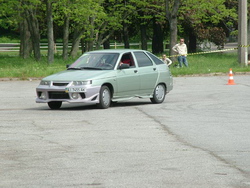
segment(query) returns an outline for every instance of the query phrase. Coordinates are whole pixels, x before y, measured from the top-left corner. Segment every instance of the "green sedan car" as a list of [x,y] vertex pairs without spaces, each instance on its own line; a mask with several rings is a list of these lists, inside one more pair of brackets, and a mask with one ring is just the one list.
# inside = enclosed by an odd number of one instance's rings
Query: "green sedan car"
[[121,50],[103,50],[93,51],[85,53],[71,65],[67,66],[67,70],[51,75],[42,79],[39,85],[36,89],[37,94],[36,103],[47,103],[51,109],[59,109],[63,102],[97,104],[99,108],[105,109],[110,107],[111,102],[117,102],[134,98],[149,98],[154,103],[161,103],[165,100],[165,95],[173,89],[173,79],[168,66],[157,57],[148,51],[140,50],[123,49]]

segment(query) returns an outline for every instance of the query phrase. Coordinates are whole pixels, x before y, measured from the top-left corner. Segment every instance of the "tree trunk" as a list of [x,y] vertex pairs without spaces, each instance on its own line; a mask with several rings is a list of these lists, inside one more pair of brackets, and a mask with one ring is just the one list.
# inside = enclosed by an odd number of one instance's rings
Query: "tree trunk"
[[114,30],[112,30],[110,31],[105,33],[105,35],[103,35],[103,38],[101,44],[103,44],[104,49],[110,49],[110,40],[109,42],[110,37],[114,34]]
[[195,53],[197,50],[197,39],[193,32],[192,31],[189,35],[188,46],[188,52],[191,53]]
[[79,49],[79,46],[82,34],[83,34],[83,30],[79,31],[75,30],[73,37],[72,46],[71,53],[70,51],[70,56],[74,58],[75,57],[77,56],[77,53]]
[[82,55],[86,50],[86,43],[84,39],[82,37],[80,41],[81,41],[81,47]]
[[[177,42],[177,19],[178,11],[180,4],[180,0],[166,0],[166,16],[169,22],[170,26],[170,56],[174,55],[172,48]],[[175,61],[175,58],[170,58],[174,61]]]
[[24,19],[20,25],[20,47],[19,56],[24,59],[28,59],[26,58],[30,57],[32,50],[32,44],[30,38],[30,33],[28,29],[28,25],[26,19]]
[[69,17],[66,15],[65,14],[63,29],[63,58],[64,60],[68,59],[68,45],[69,41],[68,43],[69,39]]
[[109,31],[105,32],[104,38],[105,37],[102,41],[103,47],[105,49],[110,49],[110,37],[113,33],[113,30],[112,32]]
[[109,39],[107,40],[103,43],[103,48],[106,49],[110,49],[110,43]]
[[175,54],[172,49],[172,48],[177,42],[177,35],[178,37],[177,32],[177,17],[172,17],[172,19],[170,21],[170,56],[174,55]]
[[123,23],[123,34],[124,48],[125,48],[129,49],[130,47],[129,40],[128,25],[127,23]]
[[155,54],[163,53],[163,34],[162,29],[160,24],[156,23],[155,17],[153,20],[153,32],[152,47],[152,52]]
[[25,11],[26,15],[26,18],[28,25],[31,36],[33,49],[34,51],[34,56],[37,62],[38,61],[41,59],[40,46],[40,37],[39,24],[37,19],[32,9],[29,9]]
[[[108,40],[110,36],[108,32],[103,33],[102,30],[106,30],[108,23],[109,22],[104,21],[106,22],[104,22],[101,24],[100,25],[96,32],[95,31],[91,29],[91,34],[90,36],[92,39],[95,34],[96,38],[95,36],[96,47],[95,45],[96,50],[100,49],[101,45],[107,40]],[[93,29],[94,25],[93,27],[94,21],[94,19],[90,19],[90,21]]]
[[94,24],[95,16],[94,18],[93,16],[89,18],[89,22],[91,26],[91,28],[89,32],[90,32],[89,37],[89,39],[87,43],[88,43],[87,46],[87,51],[92,51],[93,50],[94,40]]
[[147,37],[146,33],[147,29],[146,31],[147,28],[146,25],[142,24],[140,25],[141,35],[141,46],[142,44],[141,49],[143,50],[147,50]]
[[95,41],[92,40],[88,41],[88,45],[86,46],[88,46],[87,51],[92,51],[94,48],[94,42]]
[[101,46],[102,40],[101,36],[97,38],[96,43],[96,50],[99,50]]
[[54,60],[54,51],[55,45],[54,40],[53,25],[52,8],[52,4],[50,0],[47,0],[46,4],[47,6],[46,5],[47,11],[47,29],[48,45],[48,63],[51,64]]

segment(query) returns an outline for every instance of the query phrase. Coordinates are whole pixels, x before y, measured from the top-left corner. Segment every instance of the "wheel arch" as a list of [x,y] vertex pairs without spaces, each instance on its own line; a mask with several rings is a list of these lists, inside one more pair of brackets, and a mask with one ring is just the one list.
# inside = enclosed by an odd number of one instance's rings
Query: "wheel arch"
[[103,83],[102,86],[107,86],[109,89],[111,93],[111,99],[113,97],[114,89],[112,84],[110,83]]
[[164,85],[164,86],[166,90],[166,94],[167,92],[167,84],[164,82],[159,82],[156,86],[160,84]]

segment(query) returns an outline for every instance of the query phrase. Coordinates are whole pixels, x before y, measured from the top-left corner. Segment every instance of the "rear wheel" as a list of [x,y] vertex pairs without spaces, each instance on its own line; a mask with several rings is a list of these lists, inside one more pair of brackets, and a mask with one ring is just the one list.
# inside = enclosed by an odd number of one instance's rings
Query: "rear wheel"
[[153,98],[150,98],[151,102],[155,104],[160,103],[162,103],[165,99],[166,91],[166,87],[162,84],[158,84],[155,88],[153,96]]
[[106,108],[110,107],[111,101],[111,94],[110,89],[106,86],[102,86],[100,90],[99,97],[99,104],[98,102],[97,106],[102,109],[108,109]]
[[61,107],[62,103],[62,101],[50,101],[52,102],[48,102],[48,106],[52,109],[59,109]]

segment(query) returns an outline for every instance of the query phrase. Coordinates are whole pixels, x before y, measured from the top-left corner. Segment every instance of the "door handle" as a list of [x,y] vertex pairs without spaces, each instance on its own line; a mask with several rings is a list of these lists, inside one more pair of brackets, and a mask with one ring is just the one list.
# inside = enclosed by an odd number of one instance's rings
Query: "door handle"
[[156,71],[156,68],[153,68],[154,71]]
[[139,70],[134,70],[134,73],[137,73],[138,71]]

